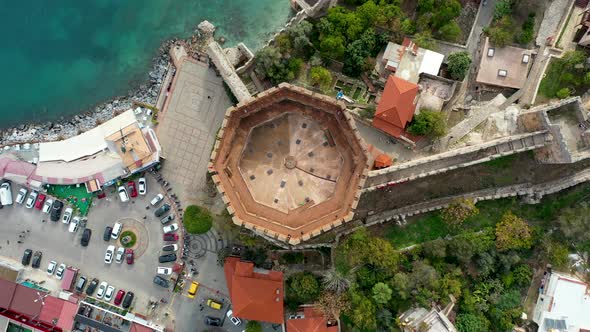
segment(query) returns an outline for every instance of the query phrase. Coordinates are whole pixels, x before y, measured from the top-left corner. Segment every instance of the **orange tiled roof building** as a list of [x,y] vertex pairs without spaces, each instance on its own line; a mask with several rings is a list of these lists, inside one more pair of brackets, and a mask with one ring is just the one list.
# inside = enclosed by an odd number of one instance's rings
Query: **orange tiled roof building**
[[237,257],[229,257],[225,260],[224,267],[224,272],[232,304],[234,316],[245,319],[281,324],[284,322],[284,309],[283,311],[284,297],[283,273],[276,271],[264,271],[268,273],[258,271],[254,272],[254,264],[250,262],[243,262]]
[[394,76],[389,76],[382,96],[377,107],[373,122],[373,126],[393,136],[398,138],[404,135],[406,124],[412,120],[415,111],[416,103],[416,99],[418,92],[418,86],[415,84]]
[[296,318],[287,320],[287,327],[286,332],[338,332],[338,325],[333,325],[329,326],[328,322],[321,311],[317,310],[313,307],[303,307],[303,313],[302,318],[298,316]]

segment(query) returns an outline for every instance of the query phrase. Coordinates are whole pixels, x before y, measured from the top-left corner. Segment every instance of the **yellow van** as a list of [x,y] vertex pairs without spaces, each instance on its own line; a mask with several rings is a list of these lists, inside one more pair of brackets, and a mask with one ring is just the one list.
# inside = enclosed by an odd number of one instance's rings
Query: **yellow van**
[[218,310],[220,310],[222,308],[222,304],[218,303],[211,299],[208,299],[207,301],[207,305],[212,308]]
[[199,283],[195,281],[194,280],[191,284],[191,285],[189,289],[187,298],[194,299],[198,289],[199,285]]

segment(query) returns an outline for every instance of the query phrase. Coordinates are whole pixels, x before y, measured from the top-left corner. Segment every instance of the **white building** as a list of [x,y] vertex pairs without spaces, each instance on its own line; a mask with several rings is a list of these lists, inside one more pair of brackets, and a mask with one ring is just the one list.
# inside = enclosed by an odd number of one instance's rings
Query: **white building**
[[563,274],[553,272],[545,275],[542,285],[539,291],[539,296],[533,314],[533,321],[539,325],[538,332],[577,332],[590,331],[590,289],[588,284],[574,277]]
[[389,42],[383,53],[378,56],[375,70],[379,75],[380,80],[385,82],[390,74],[410,82],[413,83],[418,83],[420,74],[424,73],[437,76],[443,61],[444,55],[436,52],[418,47],[414,42],[405,37],[401,45]]

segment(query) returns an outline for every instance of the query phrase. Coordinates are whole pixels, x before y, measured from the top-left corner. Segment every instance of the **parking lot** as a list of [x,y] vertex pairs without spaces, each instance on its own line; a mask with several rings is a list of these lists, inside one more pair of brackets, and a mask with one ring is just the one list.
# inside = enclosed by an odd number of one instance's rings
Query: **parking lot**
[[[125,203],[120,202],[113,188],[107,189],[106,197],[101,199],[94,198],[93,205],[88,216],[87,228],[92,229],[92,236],[87,247],[81,247],[80,240],[83,229],[81,228],[75,233],[69,233],[67,226],[60,221],[56,222],[50,221],[49,216],[36,209],[28,209],[23,205],[16,204],[0,209],[0,257],[20,263],[24,249],[40,250],[43,254],[40,268],[37,272],[28,265],[23,276],[37,282],[43,282],[43,287],[55,291],[60,290],[60,282],[54,276],[50,277],[44,272],[51,260],[81,269],[79,275],[107,282],[118,290],[133,291],[136,299],[132,305],[135,311],[146,313],[149,300],[168,299],[172,292],[172,281],[169,289],[165,289],[154,284],[153,280],[158,266],[172,267],[173,263],[158,264],[158,258],[163,244],[162,227],[159,221],[153,214],[154,208],[146,209],[150,200],[162,189],[151,176],[147,176],[148,186],[147,195],[134,198]],[[110,264],[104,264],[105,251],[108,245],[120,246],[119,241],[111,240],[107,242],[103,240],[103,233],[106,226],[111,226],[118,221],[124,225],[122,231],[133,230],[137,236],[137,242],[135,246],[135,260],[133,265],[114,261]],[[15,198],[19,187],[13,183],[12,191]]]

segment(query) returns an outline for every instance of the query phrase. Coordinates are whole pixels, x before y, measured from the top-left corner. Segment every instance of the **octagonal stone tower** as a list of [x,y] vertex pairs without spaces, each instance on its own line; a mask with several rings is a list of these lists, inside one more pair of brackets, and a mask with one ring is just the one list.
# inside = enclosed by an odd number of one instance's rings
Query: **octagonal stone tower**
[[352,219],[368,170],[368,152],[351,116],[347,113],[343,104],[329,97],[317,94],[305,89],[282,83],[279,87],[270,89],[247,101],[228,109],[211,156],[209,171],[213,173],[213,180],[236,224],[245,227],[263,235],[294,245],[318,235]]

